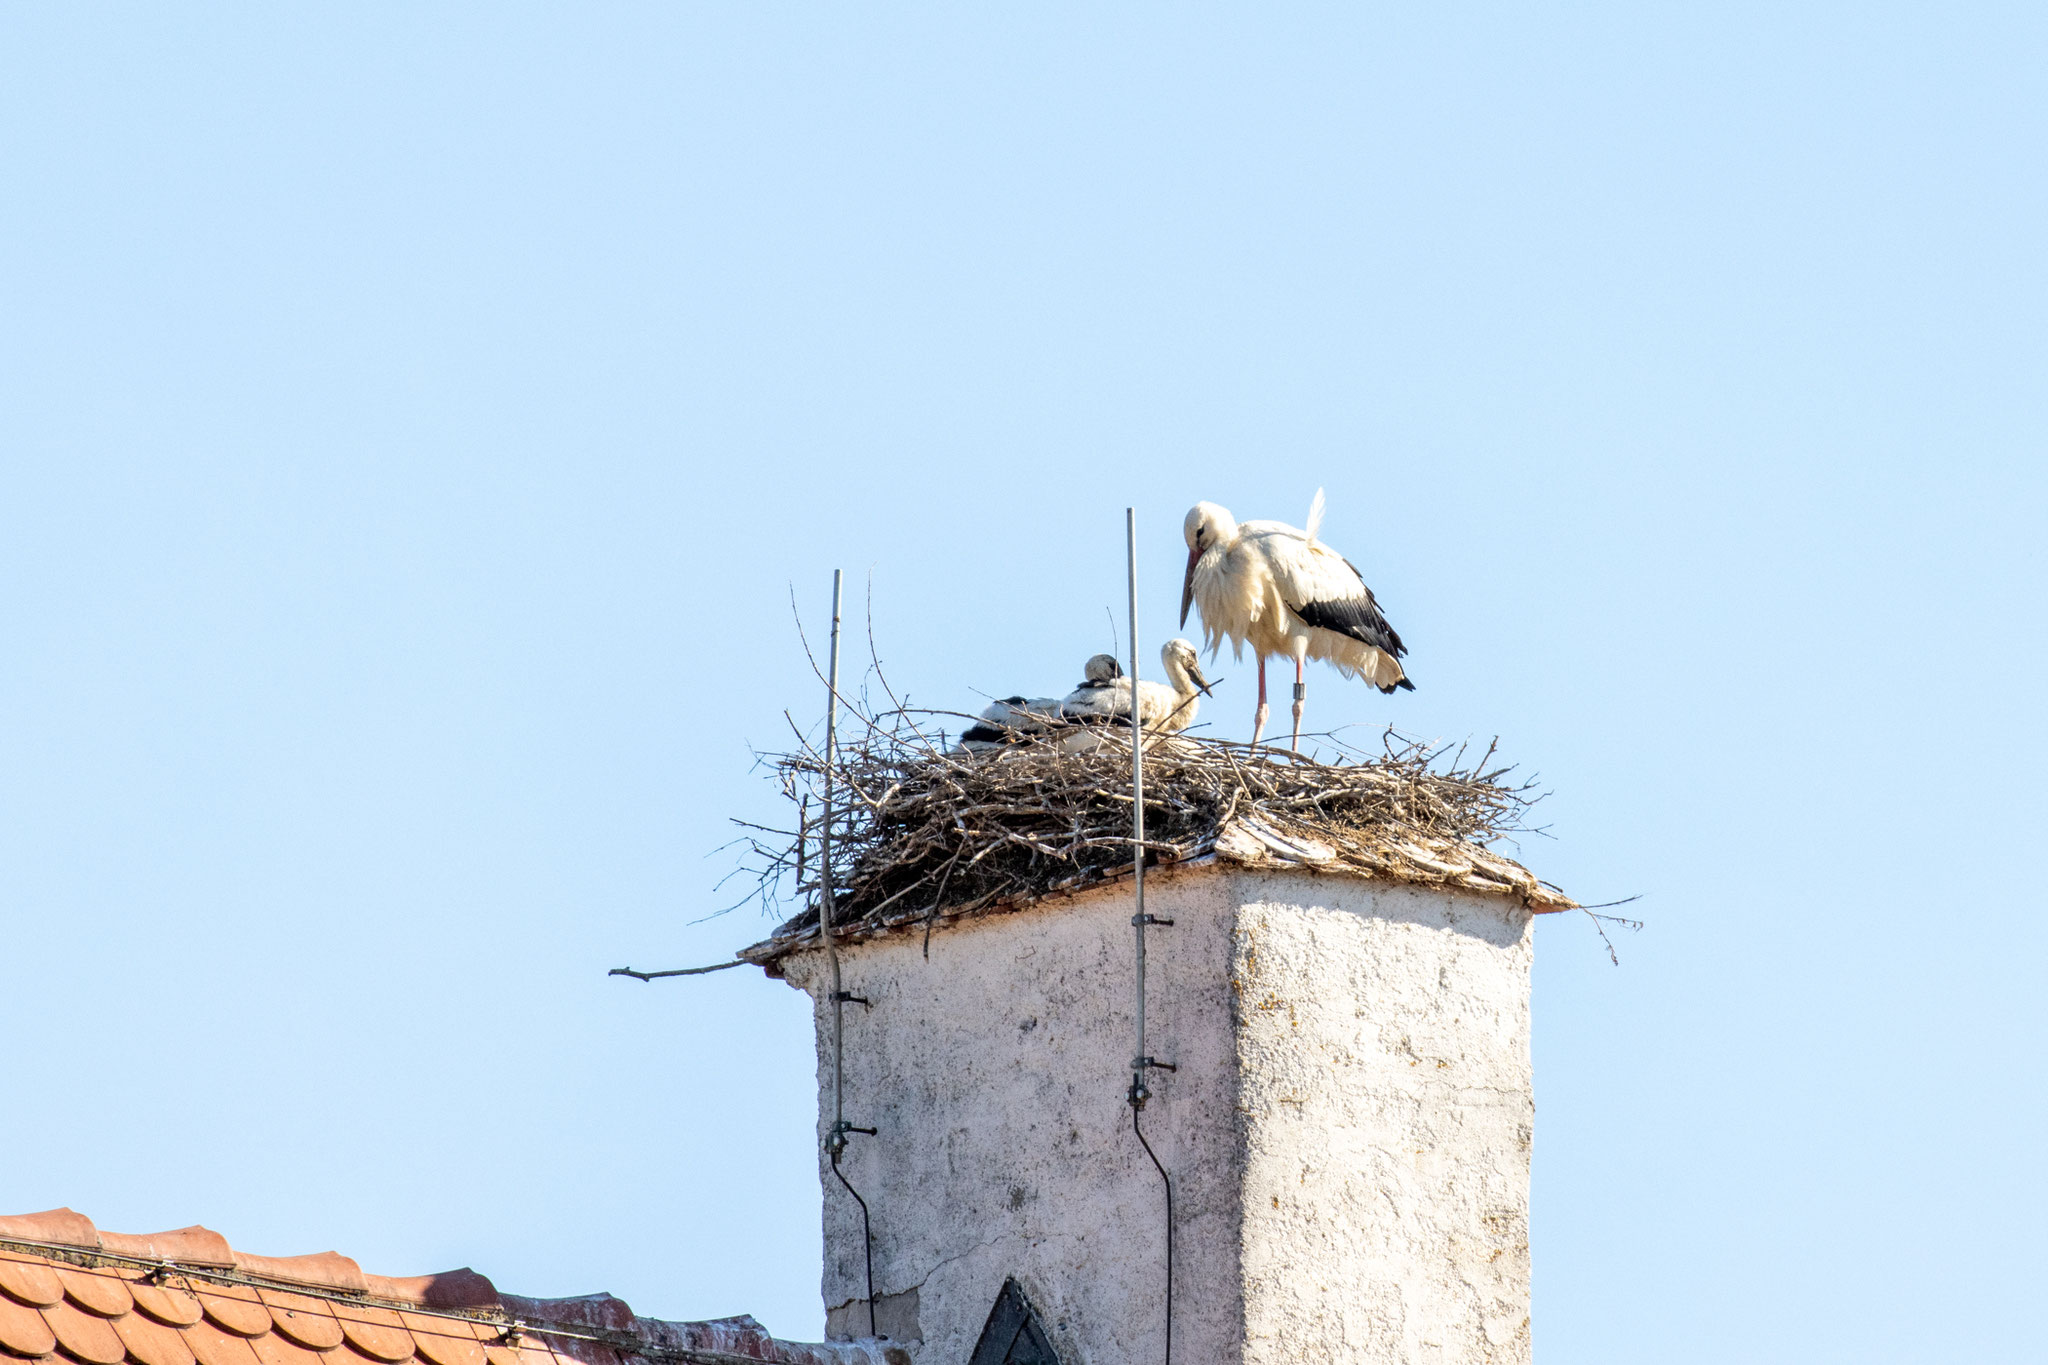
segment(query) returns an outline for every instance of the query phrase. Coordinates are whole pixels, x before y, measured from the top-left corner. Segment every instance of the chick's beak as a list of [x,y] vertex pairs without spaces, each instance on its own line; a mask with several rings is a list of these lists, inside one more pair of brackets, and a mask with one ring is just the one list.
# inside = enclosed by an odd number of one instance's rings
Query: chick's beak
[[1190,548],[1184,580],[1179,619],[1180,626],[1184,628],[1192,603],[1192,581],[1200,551],[1195,548]]
[[1188,672],[1190,679],[1205,696],[1213,696],[1210,684],[1196,663],[1190,662],[1188,666]]

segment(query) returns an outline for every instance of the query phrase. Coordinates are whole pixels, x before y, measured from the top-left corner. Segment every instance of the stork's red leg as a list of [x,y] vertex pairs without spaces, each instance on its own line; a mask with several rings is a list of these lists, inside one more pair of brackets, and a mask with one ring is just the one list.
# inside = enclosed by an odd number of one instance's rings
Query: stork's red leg
[[1259,744],[1267,721],[1269,712],[1266,687],[1266,660],[1261,654],[1258,658],[1258,702],[1255,714],[1255,725],[1251,743],[1254,748]]
[[1304,655],[1298,651],[1295,656],[1295,669],[1296,675],[1293,694],[1293,736],[1290,749],[1298,752],[1298,747],[1302,716],[1305,708]]

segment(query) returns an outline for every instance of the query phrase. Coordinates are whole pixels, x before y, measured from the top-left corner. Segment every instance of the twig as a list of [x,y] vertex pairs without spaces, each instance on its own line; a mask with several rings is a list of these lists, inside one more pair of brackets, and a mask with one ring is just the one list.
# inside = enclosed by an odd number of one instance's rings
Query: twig
[[1596,911],[1631,903],[1642,898],[1640,894],[1623,899],[1592,906],[1578,907],[1594,924],[1609,954],[1612,965],[1619,967],[1618,954],[1605,929],[1605,923],[1611,923],[1634,932],[1640,932],[1644,926],[1643,921],[1614,916],[1598,914]]
[[627,967],[612,969],[608,972],[608,976],[626,976],[645,982],[660,978],[699,975],[725,970],[747,964],[740,960],[726,962],[702,967],[643,972]]

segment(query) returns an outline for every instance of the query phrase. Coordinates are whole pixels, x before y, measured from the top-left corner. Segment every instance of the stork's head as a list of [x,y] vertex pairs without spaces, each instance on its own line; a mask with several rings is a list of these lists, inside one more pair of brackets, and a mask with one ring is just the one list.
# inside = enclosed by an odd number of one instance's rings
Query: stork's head
[[1184,521],[1184,535],[1189,551],[1180,614],[1180,624],[1184,627],[1193,599],[1193,579],[1197,563],[1204,553],[1220,545],[1225,545],[1237,537],[1237,524],[1229,512],[1219,505],[1205,501],[1198,503],[1188,512]]
[[1185,694],[1191,686],[1206,695],[1213,695],[1208,681],[1201,671],[1196,647],[1185,638],[1176,638],[1167,642],[1161,649],[1162,666],[1176,691]]
[[1112,681],[1122,676],[1123,671],[1115,656],[1108,654],[1098,654],[1091,657],[1084,666],[1084,679],[1092,683],[1102,683]]
[[1184,521],[1184,537],[1190,550],[1199,553],[1214,545],[1227,542],[1236,536],[1237,524],[1229,511],[1219,505],[1204,501],[1196,504],[1187,514]]

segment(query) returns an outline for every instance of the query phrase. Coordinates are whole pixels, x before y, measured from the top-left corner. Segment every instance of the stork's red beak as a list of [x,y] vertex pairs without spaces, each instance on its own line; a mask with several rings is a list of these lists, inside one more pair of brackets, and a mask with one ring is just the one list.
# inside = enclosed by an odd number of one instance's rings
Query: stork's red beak
[[1199,549],[1191,547],[1185,573],[1179,618],[1180,626],[1184,628],[1193,600],[1192,580],[1200,553]]

